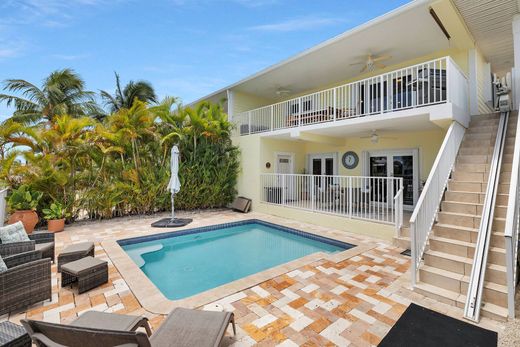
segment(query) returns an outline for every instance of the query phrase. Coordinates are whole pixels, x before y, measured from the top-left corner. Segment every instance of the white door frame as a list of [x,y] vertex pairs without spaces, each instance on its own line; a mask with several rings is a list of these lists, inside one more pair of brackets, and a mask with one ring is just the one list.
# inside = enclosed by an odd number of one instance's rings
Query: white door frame
[[[370,173],[370,157],[377,156],[384,156],[409,155],[413,155],[413,199],[415,203],[417,203],[419,195],[418,193],[419,189],[420,171],[419,173],[419,149],[415,148],[403,149],[383,149],[371,151],[367,151],[367,159],[363,164],[365,171],[369,177]],[[387,162],[387,177],[393,177],[393,163],[390,159]],[[408,205],[404,205],[403,208],[407,210],[413,210],[413,206]]]
[[289,157],[290,163],[290,174],[294,174],[295,163],[294,162],[295,154],[291,152],[275,152],[275,164],[274,171],[275,173],[279,173],[279,158],[282,157]]
[[338,153],[336,152],[330,152],[326,153],[309,153],[307,156],[307,163],[308,173],[312,175],[312,163],[313,159],[321,159],[322,161],[322,172],[326,171],[325,170],[325,161],[322,159],[331,158],[333,159],[333,175],[338,175]]

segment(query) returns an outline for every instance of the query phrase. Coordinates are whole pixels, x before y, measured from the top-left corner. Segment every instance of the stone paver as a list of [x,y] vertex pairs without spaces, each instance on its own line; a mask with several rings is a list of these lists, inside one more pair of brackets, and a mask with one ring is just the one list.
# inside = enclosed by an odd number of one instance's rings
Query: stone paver
[[[370,239],[378,245],[368,251],[337,263],[323,259],[271,279],[252,287],[216,301],[226,309],[234,312],[238,326],[237,336],[232,338],[230,328],[225,341],[226,345],[241,346],[324,346],[333,345],[368,346],[377,345],[412,301],[424,306],[439,308],[455,318],[461,318],[463,311],[433,301],[411,291],[408,271],[410,264],[409,258],[400,254],[401,250],[381,241]],[[96,242],[96,257],[109,261],[109,283],[78,296],[76,288],[60,288],[60,278],[53,264],[53,300],[35,305],[22,312],[17,312],[0,317],[0,321],[8,319],[15,322],[26,317],[46,321],[68,323],[84,312],[91,310],[147,316],[155,330],[161,323],[165,316],[150,313],[142,307],[101,246],[100,241],[140,235],[145,231],[156,232],[148,226],[161,216],[118,219],[100,222],[78,223],[56,235],[57,255],[67,244],[86,241]],[[257,218],[291,226],[304,230],[325,228],[256,213],[246,215],[225,211],[208,211],[189,215],[195,220],[191,227],[228,222],[246,218]],[[483,319],[480,325],[502,332],[504,324]],[[364,241],[368,239],[353,233],[352,238]]]

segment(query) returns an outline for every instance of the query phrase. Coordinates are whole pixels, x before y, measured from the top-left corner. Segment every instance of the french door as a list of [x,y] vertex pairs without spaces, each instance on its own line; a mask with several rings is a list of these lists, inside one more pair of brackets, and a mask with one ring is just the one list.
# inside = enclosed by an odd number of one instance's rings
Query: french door
[[[390,177],[403,178],[403,202],[404,208],[409,210],[413,209],[418,198],[419,173],[418,172],[418,149],[412,149],[410,150],[376,151],[378,152],[369,152],[368,173],[370,177]],[[397,191],[397,187],[387,187],[387,180],[380,180],[374,179],[374,187],[371,188],[370,196],[372,201],[386,204],[393,202],[391,200]]]
[[[309,171],[312,175],[319,176],[330,176],[335,175],[337,170],[336,163],[336,155],[333,153],[322,153],[318,154],[311,154],[309,159]],[[318,187],[323,189],[333,184],[333,177],[315,177],[315,181],[314,184]]]

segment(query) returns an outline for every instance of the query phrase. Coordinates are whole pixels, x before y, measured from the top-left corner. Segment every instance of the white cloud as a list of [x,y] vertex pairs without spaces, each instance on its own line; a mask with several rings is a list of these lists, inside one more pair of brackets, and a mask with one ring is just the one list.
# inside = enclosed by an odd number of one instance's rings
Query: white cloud
[[62,60],[71,61],[83,59],[88,57],[90,55],[86,54],[75,54],[77,55],[71,54],[55,54],[51,55],[51,58]]
[[253,26],[248,29],[256,31],[273,32],[288,32],[308,30],[312,30],[320,27],[334,25],[342,23],[346,20],[337,18],[330,17],[304,17],[300,18],[297,18],[275,23],[271,23]]

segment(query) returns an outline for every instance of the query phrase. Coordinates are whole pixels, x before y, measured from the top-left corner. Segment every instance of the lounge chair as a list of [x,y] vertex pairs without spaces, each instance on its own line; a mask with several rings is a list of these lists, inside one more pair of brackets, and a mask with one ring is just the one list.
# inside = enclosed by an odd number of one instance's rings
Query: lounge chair
[[[29,320],[21,321],[34,342],[37,346],[58,347],[70,346],[79,347],[131,346],[144,347],[190,347],[194,346],[201,347],[215,347],[219,346],[230,323],[233,327],[233,331],[236,335],[234,316],[231,312],[216,312],[176,308],[168,316],[156,332],[149,338],[147,334],[135,330],[132,324],[120,324],[116,322],[122,318],[117,315],[105,313],[98,319],[96,314],[80,323],[74,322],[70,325],[66,325]],[[131,318],[126,318],[131,322]]]
[[14,311],[18,309],[27,307],[35,303],[51,299],[51,262],[49,258],[42,259],[42,253],[39,251],[31,251],[13,255],[3,258],[8,269],[0,274],[0,315]]
[[55,238],[54,233],[42,232],[35,232],[27,236],[31,241],[25,241],[9,243],[2,244],[0,240],[0,254],[2,257],[6,257],[20,253],[28,252],[36,250],[40,251],[42,254],[42,258],[50,258],[54,263],[55,243]]

